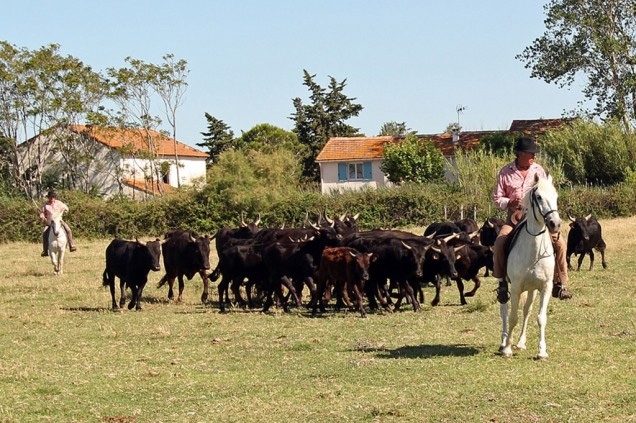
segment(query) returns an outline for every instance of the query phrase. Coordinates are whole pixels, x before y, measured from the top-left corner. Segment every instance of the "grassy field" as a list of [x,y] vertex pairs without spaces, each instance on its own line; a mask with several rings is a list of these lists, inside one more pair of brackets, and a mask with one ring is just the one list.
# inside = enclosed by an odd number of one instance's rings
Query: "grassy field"
[[492,278],[485,278],[478,294],[462,307],[455,286],[443,288],[441,306],[430,307],[434,289],[426,288],[426,305],[416,314],[407,306],[397,313],[372,313],[364,320],[355,312],[331,312],[313,319],[305,310],[264,314],[233,309],[222,315],[217,310],[215,284],[211,285],[213,305],[204,306],[199,302],[202,286],[199,277],[187,282],[183,304],[167,303],[167,288],[155,288],[163,272],[153,273],[144,294],[143,311],[111,312],[109,291],[101,286],[104,252],[109,240],[91,241],[78,240],[79,252],[67,254],[65,274],[54,278],[49,259],[39,257],[40,245],[24,243],[0,244],[0,422],[458,422],[636,422],[636,254],[636,236],[629,232],[636,223],[636,217],[601,222],[608,247],[608,269],[602,269],[598,253],[595,269],[589,273],[587,257],[580,272],[570,273],[574,298],[566,302],[554,300],[550,302],[547,335],[549,360],[535,362],[537,330],[534,318],[529,330],[528,351],[518,351],[511,360],[498,356],[500,323]]

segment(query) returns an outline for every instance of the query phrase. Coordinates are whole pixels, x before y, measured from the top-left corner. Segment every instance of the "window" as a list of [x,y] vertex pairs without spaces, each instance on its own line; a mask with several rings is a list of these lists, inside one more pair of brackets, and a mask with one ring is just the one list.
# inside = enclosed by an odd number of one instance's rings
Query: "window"
[[348,171],[347,175],[348,175],[347,179],[350,180],[359,180],[364,179],[363,176],[363,163],[349,163],[348,166]]
[[355,163],[338,163],[338,180],[342,182],[345,181],[363,181],[372,179],[372,169],[371,162],[359,162]]

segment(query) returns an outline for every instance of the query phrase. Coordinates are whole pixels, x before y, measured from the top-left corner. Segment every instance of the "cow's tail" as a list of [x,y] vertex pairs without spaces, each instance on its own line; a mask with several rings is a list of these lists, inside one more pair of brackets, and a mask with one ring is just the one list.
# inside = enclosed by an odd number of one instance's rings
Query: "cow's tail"
[[157,287],[158,288],[160,288],[165,285],[168,279],[167,274],[162,277],[162,279],[158,282]]
[[109,270],[105,269],[102,276],[103,276],[103,286],[107,286],[109,285],[108,278],[108,271]]
[[219,280],[218,279],[220,275],[219,265],[217,263],[217,265],[213,272],[208,276],[211,281],[213,282],[217,280]]

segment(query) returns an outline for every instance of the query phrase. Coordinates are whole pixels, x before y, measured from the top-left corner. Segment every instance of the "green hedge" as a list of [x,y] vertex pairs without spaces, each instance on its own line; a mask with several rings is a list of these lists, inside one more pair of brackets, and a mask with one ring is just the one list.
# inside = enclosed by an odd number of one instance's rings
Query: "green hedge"
[[[60,192],[58,197],[69,205],[70,210],[65,219],[73,229],[76,237],[92,239],[117,237],[131,239],[135,237],[162,237],[166,231],[177,228],[188,228],[198,232],[212,234],[222,226],[238,226],[243,216],[247,222],[261,216],[263,226],[297,226],[302,224],[307,213],[312,222],[316,221],[320,213],[326,212],[331,218],[345,213],[360,214],[358,222],[363,229],[425,226],[446,216],[450,220],[458,220],[463,205],[465,217],[473,217],[473,210],[477,210],[477,219],[479,223],[489,217],[502,215],[492,204],[487,190],[480,194],[463,189],[456,184],[441,183],[437,184],[409,185],[400,188],[369,190],[332,195],[322,195],[314,191],[299,191],[256,211],[251,204],[230,205],[216,194],[187,191],[145,202],[137,202],[122,198],[105,201],[75,192]],[[559,208],[564,218],[567,211],[575,215],[593,214],[600,219],[636,215],[636,199],[634,183],[623,183],[612,187],[568,186],[560,188]],[[39,242],[42,228],[38,219],[38,206],[30,201],[0,199],[0,242],[24,241]]]

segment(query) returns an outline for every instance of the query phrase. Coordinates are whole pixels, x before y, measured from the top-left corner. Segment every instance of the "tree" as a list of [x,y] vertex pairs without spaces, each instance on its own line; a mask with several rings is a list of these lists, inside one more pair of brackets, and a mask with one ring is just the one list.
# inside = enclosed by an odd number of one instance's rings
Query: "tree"
[[[97,116],[106,92],[106,86],[101,75],[72,56],[61,56],[58,44],[51,44],[34,51],[12,45],[0,40],[0,137],[7,142],[5,155],[9,163],[8,170],[11,183],[27,196],[33,198],[41,196],[46,187],[43,180],[45,160],[52,151],[60,152],[65,162],[64,173],[72,185],[81,175],[81,167],[94,158],[79,154],[71,158],[67,153],[72,147],[59,129],[91,116]],[[30,143],[26,141],[38,134],[47,134],[46,143]]]
[[414,134],[408,134],[402,142],[395,144],[387,143],[385,146],[383,160],[381,169],[392,183],[399,184],[406,182],[414,182],[418,183],[438,181],[444,178],[444,158],[442,153],[430,140],[420,139]]
[[319,180],[319,169],[315,161],[317,155],[331,137],[339,136],[346,137],[359,135],[359,129],[344,123],[349,119],[358,115],[363,108],[361,105],[354,103],[355,98],[349,98],[343,92],[346,85],[346,79],[339,83],[331,75],[328,91],[313,81],[316,75],[311,75],[303,69],[304,77],[303,85],[307,86],[310,91],[310,104],[304,104],[300,98],[293,98],[293,104],[296,111],[290,117],[295,123],[293,131],[297,135],[300,142],[308,147],[310,152],[303,164],[303,175],[314,182]]
[[300,160],[305,160],[309,152],[308,146],[300,143],[296,134],[278,127],[265,123],[256,125],[255,127],[244,133],[236,140],[236,144],[240,146],[244,150],[258,150],[267,153],[280,149],[288,150],[296,157]]
[[203,142],[195,144],[198,146],[207,148],[211,163],[216,163],[220,154],[234,146],[234,133],[227,124],[206,112],[205,117],[208,123],[207,128],[208,128],[207,132],[202,132],[203,137]]
[[408,133],[415,132],[408,128],[407,127],[405,122],[388,121],[384,123],[381,128],[378,136],[393,136],[395,137],[404,136]]
[[593,112],[603,119],[619,119],[626,130],[631,131],[636,117],[636,61],[633,54],[636,49],[636,6],[633,0],[552,0],[543,8],[546,12],[545,26],[547,31],[515,57],[525,63],[525,67],[531,69],[531,77],[542,79],[549,83],[555,83],[561,87],[570,86],[574,83],[576,75],[583,74],[588,78],[583,93],[586,98],[597,102]]
[[176,169],[177,185],[180,188],[179,159],[177,151],[177,126],[176,117],[177,111],[183,102],[183,97],[187,88],[186,78],[189,72],[187,65],[187,61],[183,60],[175,61],[173,54],[168,54],[163,56],[164,63],[160,66],[156,67],[155,78],[153,82],[154,88],[157,93],[163,101],[166,118],[172,130],[172,135]]

